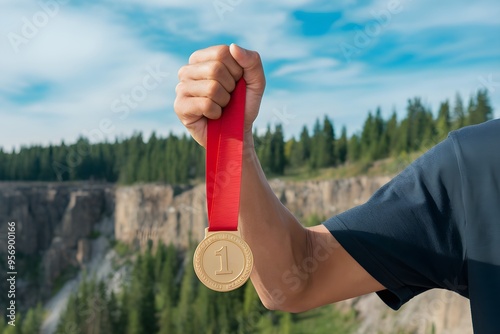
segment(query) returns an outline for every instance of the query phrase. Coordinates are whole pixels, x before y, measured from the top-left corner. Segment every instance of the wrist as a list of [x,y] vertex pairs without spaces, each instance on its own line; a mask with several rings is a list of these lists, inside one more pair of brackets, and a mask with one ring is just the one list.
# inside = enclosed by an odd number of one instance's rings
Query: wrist
[[254,148],[254,140],[253,136],[252,129],[249,129],[244,132],[243,138],[244,150],[249,149],[253,150]]

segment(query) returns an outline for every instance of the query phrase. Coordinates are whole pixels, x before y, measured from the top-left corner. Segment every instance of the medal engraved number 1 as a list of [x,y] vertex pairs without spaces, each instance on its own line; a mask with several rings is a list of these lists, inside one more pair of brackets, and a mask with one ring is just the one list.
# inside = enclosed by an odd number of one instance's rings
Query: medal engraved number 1
[[228,265],[228,261],[227,246],[222,246],[219,250],[215,251],[215,255],[220,257],[220,269],[215,272],[216,275],[224,275],[231,274],[234,272],[231,270],[229,270]]

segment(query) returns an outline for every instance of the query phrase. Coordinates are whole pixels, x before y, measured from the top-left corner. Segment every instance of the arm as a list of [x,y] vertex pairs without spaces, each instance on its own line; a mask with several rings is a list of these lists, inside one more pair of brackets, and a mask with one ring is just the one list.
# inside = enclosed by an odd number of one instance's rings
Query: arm
[[235,47],[218,46],[195,52],[190,59],[190,63],[179,71],[180,83],[177,87],[177,96],[175,104],[176,113],[195,139],[204,147],[206,142],[206,118],[219,118],[222,109],[228,102],[236,81],[243,75],[247,83],[247,101],[245,113],[245,148],[242,175],[242,188],[240,204],[240,227],[242,235],[252,249],[255,266],[251,278],[264,305],[269,308],[297,312],[383,289],[383,286],[370,276],[335,240],[328,230],[323,226],[306,229],[297,220],[280,202],[271,189],[265,177],[253,147],[252,124],[258,113],[265,84],[264,74],[258,54]]
[[383,289],[385,288],[374,279],[348,254],[323,225],[305,229],[279,200],[269,186],[253,148],[251,135],[247,135],[245,158],[243,168],[240,213],[240,226],[243,237],[251,247],[255,260],[255,267],[251,278],[262,302],[268,309],[277,309],[292,312],[299,312]]

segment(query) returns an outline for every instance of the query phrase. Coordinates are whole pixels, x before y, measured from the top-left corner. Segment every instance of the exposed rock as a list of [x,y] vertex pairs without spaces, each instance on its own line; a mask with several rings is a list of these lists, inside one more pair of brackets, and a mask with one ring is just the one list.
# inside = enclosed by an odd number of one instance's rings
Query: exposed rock
[[[180,247],[187,247],[190,236],[194,242],[201,239],[207,224],[205,198],[205,187],[201,185],[177,194],[171,186],[139,185],[118,188],[116,196],[116,236],[118,240],[144,247],[148,238],[152,238],[156,242],[160,240],[166,243],[173,243]],[[402,329],[405,333],[425,334],[430,333],[448,333],[467,334],[472,333],[472,327],[468,300],[448,291],[440,290],[432,290],[414,298],[398,312],[391,311],[374,293],[337,304],[339,308],[347,310],[354,308],[361,320],[358,333],[395,333]],[[278,197],[297,217],[306,217],[313,214],[327,218],[368,200],[371,195],[384,184],[389,181],[390,177],[380,177],[374,178],[360,177],[350,179],[318,181],[292,182],[272,181],[271,186]]]
[[321,217],[327,218],[367,201],[372,194],[383,185],[389,181],[389,177],[359,177],[346,179],[315,181],[293,182],[285,182],[278,180],[271,181],[271,186],[277,196],[287,207],[292,212],[299,217],[304,218],[315,214]]
[[[149,238],[156,242],[160,240],[167,244],[172,243],[180,247],[185,247],[189,244],[189,240],[198,241],[202,239],[207,222],[205,192],[205,185],[200,185],[190,189],[183,189],[177,194],[173,187],[166,185],[145,184],[126,187],[119,187],[116,192],[115,230],[117,239],[131,244],[144,246]],[[367,200],[374,191],[390,180],[386,177],[373,178],[361,177],[341,180],[311,181],[293,183],[273,180],[271,185],[277,196],[293,213],[300,217],[307,217],[313,214],[323,217],[328,217],[348,209]]]
[[87,239],[80,239],[78,242],[77,246],[77,250],[76,259],[80,265],[82,265],[88,261],[90,257],[91,253],[91,244],[89,240]]
[[207,224],[204,186],[201,185],[177,194],[173,187],[160,185],[149,184],[118,188],[116,192],[115,231],[117,239],[135,245],[144,246],[149,238],[156,242],[161,241],[167,244],[171,243],[184,249],[189,243],[189,239],[200,240],[204,234],[204,229]]
[[353,308],[358,312],[359,326],[357,333],[361,334],[375,332],[372,330],[376,327],[377,333],[397,333],[402,332],[406,333],[423,334],[435,333],[442,334],[468,334],[473,333],[470,308],[468,300],[451,291],[435,289],[417,296],[406,304],[398,311],[394,311],[386,306],[379,298],[376,294],[372,294],[349,300],[344,302],[338,303],[339,308],[347,311]]
[[[16,251],[18,255],[41,258],[43,268],[39,291],[45,296],[49,293],[53,282],[69,265],[77,266],[88,257],[89,248],[85,240],[91,232],[95,224],[104,218],[113,215],[114,209],[114,186],[110,184],[76,183],[35,183],[1,182],[0,187],[0,235],[6,234],[7,222],[12,221],[16,222]],[[6,238],[0,238],[0,253],[4,254],[6,247]],[[21,282],[24,278],[21,274],[18,278]],[[27,294],[37,294],[34,290]]]

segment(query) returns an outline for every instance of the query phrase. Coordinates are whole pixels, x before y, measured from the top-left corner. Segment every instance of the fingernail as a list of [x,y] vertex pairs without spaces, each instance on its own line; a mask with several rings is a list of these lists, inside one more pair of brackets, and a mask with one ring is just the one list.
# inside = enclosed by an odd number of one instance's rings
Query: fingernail
[[239,49],[240,49],[241,52],[246,55],[248,54],[248,50],[247,50],[244,48],[234,43],[231,43],[235,46]]

